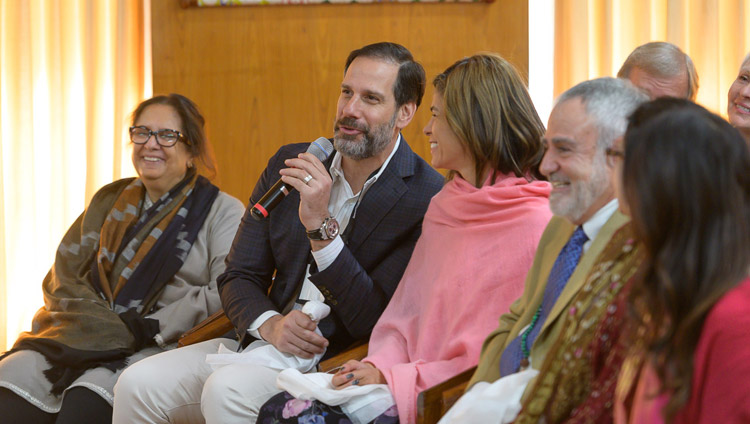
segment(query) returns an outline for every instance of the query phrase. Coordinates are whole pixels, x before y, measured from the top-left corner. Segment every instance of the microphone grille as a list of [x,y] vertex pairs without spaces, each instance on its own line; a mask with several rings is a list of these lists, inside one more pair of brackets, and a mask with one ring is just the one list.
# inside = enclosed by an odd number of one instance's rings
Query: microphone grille
[[332,144],[326,137],[321,137],[311,143],[307,150],[307,152],[312,154],[316,157],[321,161],[325,161],[326,158],[333,152],[334,148]]

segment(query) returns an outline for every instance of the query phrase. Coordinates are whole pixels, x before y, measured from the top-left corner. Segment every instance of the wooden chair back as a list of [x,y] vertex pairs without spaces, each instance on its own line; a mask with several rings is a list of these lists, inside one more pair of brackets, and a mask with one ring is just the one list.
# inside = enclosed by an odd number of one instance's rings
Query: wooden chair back
[[451,378],[420,393],[417,402],[417,424],[435,424],[444,415],[463,393],[469,381],[477,367],[473,367]]
[[233,329],[232,324],[222,309],[207,318],[183,334],[178,340],[178,347],[182,347],[215,338],[222,337]]
[[318,372],[329,372],[336,368],[341,366],[350,360],[360,360],[367,356],[368,349],[368,345],[367,343],[351,347],[335,356],[320,362],[318,366]]

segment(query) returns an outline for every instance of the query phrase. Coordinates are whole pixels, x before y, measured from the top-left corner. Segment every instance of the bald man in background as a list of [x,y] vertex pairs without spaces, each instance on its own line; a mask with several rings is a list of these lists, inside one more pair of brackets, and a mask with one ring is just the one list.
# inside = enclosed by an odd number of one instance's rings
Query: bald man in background
[[698,89],[698,75],[690,57],[675,45],[667,42],[649,42],[638,47],[629,55],[618,72],[617,77],[630,80],[636,86],[648,94],[651,99],[668,96],[688,99],[695,102]]

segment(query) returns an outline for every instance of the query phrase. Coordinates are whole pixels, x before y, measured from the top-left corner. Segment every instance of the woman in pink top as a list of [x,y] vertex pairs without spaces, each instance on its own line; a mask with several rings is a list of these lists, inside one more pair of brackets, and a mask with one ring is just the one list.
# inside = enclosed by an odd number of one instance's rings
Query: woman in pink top
[[[537,169],[544,152],[541,141],[544,130],[521,77],[512,65],[497,55],[481,54],[458,61],[434,79],[435,91],[431,107],[432,117],[424,130],[430,141],[433,167],[451,170],[446,185],[432,200],[423,222],[423,231],[397,290],[374,329],[369,342],[369,356],[362,361],[350,361],[333,379],[334,386],[341,388],[352,385],[387,384],[397,404],[374,421],[379,423],[392,422],[413,423],[416,419],[416,398],[421,391],[476,365],[484,338],[497,324],[497,319],[522,292],[526,273],[531,265],[538,241],[551,215],[548,204],[549,184],[542,181]],[[262,409],[257,422],[276,422],[345,423],[350,421],[338,407],[294,399],[289,394],[283,393],[271,399]]]
[[750,423],[750,216],[750,154],[742,137],[729,123],[699,106],[685,101],[685,105],[659,114],[626,132],[622,178],[617,189],[631,215],[635,234],[642,242],[647,255],[645,270],[633,286],[630,301],[634,319],[630,353],[621,370],[616,392],[615,421],[619,423]]

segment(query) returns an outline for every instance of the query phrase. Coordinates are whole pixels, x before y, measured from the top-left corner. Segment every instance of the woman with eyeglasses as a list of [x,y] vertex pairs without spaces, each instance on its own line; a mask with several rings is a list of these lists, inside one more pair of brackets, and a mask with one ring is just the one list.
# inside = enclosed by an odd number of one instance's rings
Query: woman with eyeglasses
[[106,423],[112,420],[113,387],[122,370],[134,362],[162,351],[175,343],[181,334],[221,307],[215,279],[224,271],[224,261],[244,210],[240,201],[222,192],[197,170],[216,173],[204,130],[204,119],[192,101],[179,94],[154,97],[141,103],[134,112],[130,136],[133,146],[132,161],[139,178],[117,180],[99,190],[83,213],[69,229],[59,246],[55,261],[42,286],[45,304],[34,316],[31,331],[21,334],[11,350],[0,358],[0,407],[4,423]]
[[627,204],[635,235],[645,249],[645,267],[632,286],[629,301],[632,330],[626,343],[629,353],[620,372],[616,390],[615,423],[750,423],[750,247],[750,154],[741,135],[720,117],[684,100],[684,106],[663,112],[633,129],[632,123],[625,136],[625,152],[618,196]]

